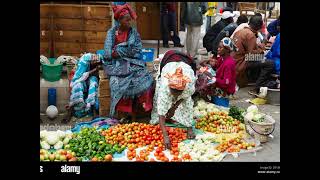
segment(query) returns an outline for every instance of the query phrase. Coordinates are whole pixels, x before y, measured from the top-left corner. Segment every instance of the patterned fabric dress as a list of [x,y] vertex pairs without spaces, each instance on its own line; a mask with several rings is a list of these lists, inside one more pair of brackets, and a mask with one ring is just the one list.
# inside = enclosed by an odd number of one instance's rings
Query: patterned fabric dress
[[[69,104],[70,106],[74,106],[74,115],[79,118],[80,118],[92,112],[90,107],[96,107],[94,108],[98,109],[98,98],[97,94],[98,84],[98,78],[95,76],[90,76],[89,78],[90,62],[92,58],[92,54],[91,53],[87,53],[82,56],[79,61],[77,67],[77,69],[70,84],[71,90],[70,102]],[[88,91],[88,95],[85,99],[84,93]],[[102,59],[102,55],[101,57],[98,59]]]
[[[174,115],[171,119],[187,127],[191,127],[193,122],[193,107],[194,103],[191,97],[195,91],[195,86],[196,78],[193,70],[190,65],[183,62],[168,62],[162,69],[161,76],[156,79],[156,89],[154,97],[152,114],[151,115],[151,119],[150,123],[155,124],[159,122],[159,115],[165,116],[168,111],[174,103],[181,99],[184,99],[175,111]],[[171,95],[170,90],[168,86],[168,79],[164,77],[167,73],[173,74],[178,67],[182,68],[184,75],[188,76],[191,80],[191,82],[187,84],[186,88],[180,96],[176,99]]]
[[[107,36],[105,43],[104,68],[105,72],[110,78],[111,101],[110,110],[110,116],[114,116],[117,104],[122,99],[133,99],[141,96],[145,93],[151,88],[153,81],[153,77],[148,71],[145,64],[142,59],[142,53],[141,55],[142,45],[140,36],[136,30],[137,29],[131,28],[126,41],[118,44],[116,42],[116,37],[119,26],[115,26],[108,31]],[[112,58],[112,53],[115,51],[119,56],[118,58]]]

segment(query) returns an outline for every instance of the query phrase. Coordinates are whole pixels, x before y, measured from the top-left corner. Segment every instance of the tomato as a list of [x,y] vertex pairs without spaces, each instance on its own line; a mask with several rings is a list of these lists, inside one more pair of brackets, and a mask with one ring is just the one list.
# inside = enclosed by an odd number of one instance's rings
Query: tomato
[[97,157],[93,157],[91,160],[91,161],[96,162],[98,161],[98,158]]
[[145,140],[148,138],[145,136],[143,136],[142,139]]
[[161,152],[160,151],[159,156],[163,156],[162,157],[165,155],[163,154],[165,153]]

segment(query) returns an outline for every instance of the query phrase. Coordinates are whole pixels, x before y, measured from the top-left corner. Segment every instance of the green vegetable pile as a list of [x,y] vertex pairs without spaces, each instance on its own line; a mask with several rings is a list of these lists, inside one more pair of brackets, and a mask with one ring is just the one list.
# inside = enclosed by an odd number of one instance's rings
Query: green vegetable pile
[[74,133],[72,138],[69,142],[69,143],[66,147],[66,149],[70,149],[72,151],[76,153],[76,157],[77,157],[79,161],[86,160],[90,160],[94,157],[98,158],[98,160],[103,160],[105,156],[105,155],[109,154],[120,153],[124,150],[125,150],[125,146],[120,147],[119,145],[115,144],[116,145],[107,144],[105,140],[105,137],[101,135],[99,131],[95,128],[89,128],[85,127],[87,128],[82,128],[80,132],[78,133]]
[[229,110],[229,116],[230,116],[238,120],[242,123],[244,123],[244,116],[242,114],[246,111],[242,109],[235,106],[231,106]]

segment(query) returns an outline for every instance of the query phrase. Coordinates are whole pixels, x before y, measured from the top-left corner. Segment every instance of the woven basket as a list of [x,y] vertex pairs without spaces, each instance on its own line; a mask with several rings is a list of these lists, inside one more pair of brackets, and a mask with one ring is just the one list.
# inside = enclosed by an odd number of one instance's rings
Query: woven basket
[[273,133],[273,132],[275,128],[275,121],[271,116],[267,115],[265,115],[265,121],[260,123],[255,122],[251,120],[249,120],[245,117],[244,119],[247,131],[250,135],[255,136],[253,137],[263,143],[268,141],[268,136]]

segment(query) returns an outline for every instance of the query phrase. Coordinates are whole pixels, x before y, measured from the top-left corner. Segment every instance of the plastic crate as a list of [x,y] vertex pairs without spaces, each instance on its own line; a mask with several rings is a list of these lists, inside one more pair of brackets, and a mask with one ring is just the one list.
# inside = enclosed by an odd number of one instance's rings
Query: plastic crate
[[42,77],[46,80],[50,82],[52,82],[57,81],[61,79],[62,69],[63,71],[63,65],[61,64],[54,64],[55,58],[49,58],[49,60],[51,64],[41,64],[42,68]]
[[152,62],[154,59],[154,50],[155,52],[154,48],[143,48],[142,51],[142,58],[144,62]]
[[215,96],[212,96],[212,103],[218,105],[218,106],[229,107],[229,99],[227,98]]

